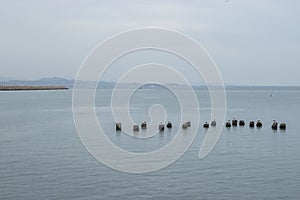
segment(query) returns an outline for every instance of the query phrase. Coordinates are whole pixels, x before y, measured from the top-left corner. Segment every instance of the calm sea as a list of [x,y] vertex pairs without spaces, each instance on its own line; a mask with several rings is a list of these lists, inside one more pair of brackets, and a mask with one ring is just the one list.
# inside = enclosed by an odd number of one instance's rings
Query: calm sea
[[[228,129],[224,129],[218,143],[208,157],[202,160],[198,159],[198,152],[206,131],[200,126],[195,140],[190,149],[176,162],[168,167],[158,171],[146,174],[130,174],[117,171],[107,167],[95,160],[82,145],[75,128],[72,113],[72,91],[37,91],[15,92],[0,92],[0,199],[124,199],[228,199],[300,199],[300,194],[300,90],[227,90],[227,119],[238,118],[247,121],[261,119],[264,127],[260,129],[250,129],[247,123],[244,128],[240,127]],[[148,140],[133,139],[127,135],[114,132],[114,122],[110,112],[110,90],[98,90],[96,97],[96,102],[98,118],[111,141],[122,148],[136,152],[156,150],[168,143],[176,134],[172,131],[166,131]],[[143,89],[135,92],[130,101],[130,111],[137,124],[144,120],[149,121],[148,110],[152,104],[161,104],[165,106],[169,117],[174,123],[174,129],[179,126],[180,109],[178,103],[172,94],[163,89]],[[210,103],[208,93],[203,90],[197,90],[197,94],[200,102],[201,118],[201,124],[210,118]],[[274,133],[270,128],[273,119],[287,123],[287,131]]]

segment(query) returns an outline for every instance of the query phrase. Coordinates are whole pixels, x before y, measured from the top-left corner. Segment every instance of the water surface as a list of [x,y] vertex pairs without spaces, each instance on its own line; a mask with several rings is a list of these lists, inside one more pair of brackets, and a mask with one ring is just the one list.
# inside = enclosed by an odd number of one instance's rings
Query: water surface
[[[227,118],[237,117],[246,121],[261,119],[264,124],[263,129],[251,129],[247,126],[228,129],[224,129],[220,139],[216,146],[209,156],[202,160],[198,160],[198,152],[205,133],[204,129],[200,126],[196,139],[190,149],[176,162],[163,170],[146,174],[129,174],[116,171],[105,166],[94,159],[85,149],[81,143],[76,131],[72,115],[72,91],[48,91],[0,92],[0,199],[156,199],[299,199],[300,177],[300,138],[299,133],[300,91],[282,90],[232,90],[227,92]],[[168,131],[163,134],[159,134],[148,141],[133,139],[124,134],[115,133],[110,112],[110,90],[102,90],[97,92],[96,102],[98,118],[113,143],[125,149],[138,152],[158,149],[165,145],[174,137],[175,131]],[[166,106],[170,118],[174,123],[174,130],[179,126],[179,114],[178,104],[168,92],[161,90],[141,90],[135,93],[131,101],[131,112],[136,121],[147,119],[148,104],[160,103]],[[201,113],[201,123],[209,119],[210,106],[209,97],[206,91],[196,91],[199,98]],[[286,122],[288,126],[287,132],[272,132],[270,126],[273,119]]]

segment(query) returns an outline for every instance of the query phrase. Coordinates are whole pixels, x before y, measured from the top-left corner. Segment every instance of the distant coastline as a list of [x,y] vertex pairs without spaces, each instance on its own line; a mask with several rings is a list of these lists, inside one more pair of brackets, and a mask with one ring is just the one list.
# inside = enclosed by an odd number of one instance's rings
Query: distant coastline
[[12,91],[29,90],[65,90],[69,89],[69,88],[62,86],[0,86],[0,91]]
[[[72,89],[74,86],[75,80],[71,79],[65,79],[60,77],[56,77],[44,78],[36,80],[16,80],[2,79],[2,81],[0,76],[0,91],[17,90],[51,90]],[[279,90],[300,91],[300,86],[262,86],[240,85],[225,85],[225,90]],[[164,85],[154,84],[147,84],[140,86],[140,83],[119,83],[118,88],[123,89],[129,89],[139,87],[139,89],[158,89],[166,87],[177,89],[186,89],[191,87],[176,83],[168,83]],[[88,89],[93,89],[96,84],[97,89],[114,89],[117,83],[112,81],[101,81],[98,83],[90,81],[77,80],[76,85],[77,88]],[[208,90],[207,86],[203,83],[199,82],[200,83],[192,83],[192,88],[196,90]]]

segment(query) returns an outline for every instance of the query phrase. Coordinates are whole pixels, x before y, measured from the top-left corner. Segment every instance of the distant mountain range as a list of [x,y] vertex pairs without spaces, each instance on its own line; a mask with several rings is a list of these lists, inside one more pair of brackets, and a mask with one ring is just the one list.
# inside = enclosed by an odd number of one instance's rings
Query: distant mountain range
[[[12,80],[7,77],[0,77],[0,85],[5,86],[62,86],[70,88],[74,87],[73,86],[75,81],[62,78],[59,77],[43,78],[36,80]],[[300,90],[300,86],[226,86],[226,90]],[[102,81],[98,84],[98,88],[110,89],[114,88],[116,84],[115,82]],[[139,89],[149,89],[162,88],[163,86],[156,84],[146,84]],[[83,81],[79,81],[80,86],[84,88],[91,88],[94,84],[93,82]],[[138,83],[123,83],[119,86],[122,88],[134,88],[138,86]],[[166,86],[173,88],[178,88],[182,89],[187,88],[187,86],[174,83],[170,83]],[[194,84],[193,87],[195,89],[207,89],[206,85],[198,85]]]
[[[58,77],[52,77],[50,78],[42,78],[42,79],[27,81],[29,80],[0,80],[0,85],[9,86],[64,86],[70,88],[72,88],[74,84],[75,80],[70,80]],[[115,82],[102,81],[98,84],[98,88],[103,88],[110,89],[114,88],[116,84]],[[87,88],[93,87],[94,83],[95,82],[83,81],[78,81],[80,87]],[[140,83],[121,83],[118,87],[125,88],[133,88],[137,87]],[[159,88],[163,87],[163,86],[156,84],[145,84],[147,85],[143,85],[140,89],[150,89]],[[168,84],[169,87],[186,88],[186,86],[173,83]]]
[[[70,80],[58,77],[44,78],[43,78],[36,80],[8,80],[7,78],[3,79],[4,78],[0,77],[0,85],[7,86],[62,86],[70,88],[72,88],[74,85],[75,80]],[[116,83],[112,82],[105,81],[101,81],[98,85],[98,88],[104,88],[111,89],[115,87]],[[95,83],[94,82],[86,81],[78,81],[80,87],[87,88],[93,87]],[[122,83],[121,86],[123,88],[130,88],[134,87],[138,84],[136,83]]]

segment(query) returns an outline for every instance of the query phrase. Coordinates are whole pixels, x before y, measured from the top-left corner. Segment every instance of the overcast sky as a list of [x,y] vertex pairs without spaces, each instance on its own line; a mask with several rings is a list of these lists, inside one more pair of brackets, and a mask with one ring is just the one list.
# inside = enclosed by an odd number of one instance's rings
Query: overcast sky
[[175,1],[148,1],[144,0],[116,1],[87,1],[59,0],[61,1],[1,0],[0,5],[0,77],[9,77],[21,79],[36,79],[44,77],[58,76],[70,79],[74,78],[80,65],[88,54],[97,44],[113,34],[130,29],[148,26],[154,26],[173,29],[185,33],[196,40],[205,47],[219,68],[226,84],[259,85],[300,85],[300,11],[300,1],[292,1],[274,0],[270,1],[252,0],[239,0]]

